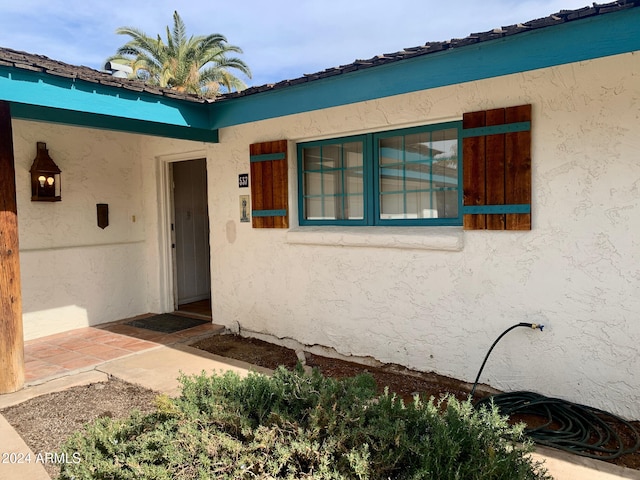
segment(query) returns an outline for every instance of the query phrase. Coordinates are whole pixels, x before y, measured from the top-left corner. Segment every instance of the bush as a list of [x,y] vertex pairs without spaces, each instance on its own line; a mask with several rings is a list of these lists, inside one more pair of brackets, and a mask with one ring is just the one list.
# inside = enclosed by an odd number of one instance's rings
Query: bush
[[274,478],[297,479],[473,479],[539,480],[551,478],[526,455],[531,447],[523,440],[521,427],[510,427],[494,408],[475,411],[470,401],[460,402],[451,397],[425,402],[417,398],[407,405],[391,393],[376,396],[374,378],[365,375],[343,380],[327,379],[317,372],[307,376],[300,368],[292,372],[280,367],[271,377],[253,374],[243,379],[232,373],[210,376],[181,377],[182,394],[179,398],[159,397],[156,412],[148,415],[135,414],[125,420],[101,419],[70,438],[64,449],[71,455],[77,451],[83,461],[63,465],[60,479],[265,479]]

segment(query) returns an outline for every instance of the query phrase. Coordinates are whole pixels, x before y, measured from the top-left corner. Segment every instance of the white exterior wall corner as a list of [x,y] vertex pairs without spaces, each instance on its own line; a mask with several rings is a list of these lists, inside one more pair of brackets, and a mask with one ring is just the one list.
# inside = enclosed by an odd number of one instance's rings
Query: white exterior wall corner
[[[18,211],[24,338],[28,340],[69,330],[123,319],[153,311],[159,311],[160,295],[158,268],[158,246],[156,172],[155,159],[144,151],[147,144],[162,145],[168,144],[151,137],[22,120],[12,120]],[[30,168],[35,155],[37,141],[46,142],[50,154],[62,171],[62,202],[30,202]],[[97,225],[96,203],[107,203],[109,207],[109,226],[101,230]],[[182,142],[179,147],[183,152],[192,142]]]
[[[221,129],[220,144],[209,146],[210,162],[216,165],[216,175],[209,175],[213,307],[217,323],[280,338],[292,338],[304,344],[328,346],[345,355],[364,356],[472,381],[490,344],[504,329],[523,320],[547,325],[544,332],[518,329],[506,336],[494,350],[480,381],[504,390],[527,389],[588,404],[628,417],[640,418],[640,356],[636,353],[640,340],[640,251],[637,233],[640,229],[640,136],[636,130],[640,119],[640,53],[626,54],[306,113]],[[459,119],[464,112],[532,103],[533,229],[527,232],[458,231],[463,237],[460,248],[439,250],[385,246],[349,246],[347,242],[292,242],[290,235],[304,235],[304,228],[297,228],[296,142]],[[249,145],[258,141],[290,139],[290,230],[252,229],[250,224],[239,222],[238,196],[250,192],[237,186],[237,174],[249,172]]]
[[[146,302],[144,249],[145,236],[142,222],[131,222],[133,214],[141,219],[143,198],[139,185],[142,181],[142,169],[137,136],[29,121],[13,120],[21,273],[24,335],[26,340],[85,326],[94,325],[143,313]],[[51,156],[62,171],[62,202],[30,202],[30,170],[38,141],[45,142]],[[103,230],[97,226],[96,203],[109,203],[109,226]]]

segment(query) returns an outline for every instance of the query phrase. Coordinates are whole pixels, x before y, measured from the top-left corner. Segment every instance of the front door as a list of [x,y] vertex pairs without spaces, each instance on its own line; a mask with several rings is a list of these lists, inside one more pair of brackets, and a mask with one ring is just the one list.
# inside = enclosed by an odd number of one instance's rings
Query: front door
[[207,197],[207,182],[206,159],[172,162],[174,218],[173,224],[175,305],[177,310],[182,305],[210,298],[211,291],[210,272],[209,225]]

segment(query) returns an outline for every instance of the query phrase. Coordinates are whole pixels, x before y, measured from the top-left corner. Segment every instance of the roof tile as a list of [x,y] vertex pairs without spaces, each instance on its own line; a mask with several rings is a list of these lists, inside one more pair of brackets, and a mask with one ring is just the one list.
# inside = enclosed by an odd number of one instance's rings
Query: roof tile
[[[405,48],[403,51],[381,55],[366,60],[358,59],[352,63],[310,74],[306,74],[299,78],[281,82],[271,85],[269,89],[285,88],[288,86],[321,79],[339,74],[344,74],[367,68],[414,57],[456,48],[460,48],[521,33],[535,29],[548,27],[587,17],[640,6],[640,0],[619,0],[600,5],[595,3],[590,7],[586,7],[575,10],[564,10],[546,17],[532,20],[524,23],[497,28],[490,31],[472,34],[464,38],[441,42],[428,42],[423,46]],[[223,95],[219,100],[241,96],[245,96],[265,91],[264,88],[251,87],[243,91]]]
[[[381,55],[368,59],[358,59],[351,63],[304,75],[300,77],[271,84],[251,87],[243,91],[224,94],[216,100],[224,100],[301,84],[380,65],[451,49],[460,48],[517,34],[535,29],[553,26],[591,16],[598,15],[640,6],[640,0],[618,0],[609,3],[597,4],[574,10],[563,10],[547,17],[532,20],[520,24],[497,28],[490,31],[471,34],[464,38],[438,42],[427,42],[422,46],[410,47],[398,52]],[[53,60],[41,55],[35,55],[8,49],[0,48],[0,66],[9,67],[44,73],[114,87],[177,99],[204,103],[212,100],[194,95],[149,85],[137,80],[116,78],[105,72],[101,72],[84,66],[74,66]]]
[[113,76],[109,73],[96,70],[83,66],[75,66],[51,59],[45,56],[23,52],[5,48],[0,48],[0,66],[9,67],[52,75],[70,79],[74,81],[79,80],[110,87],[123,88],[133,91],[142,92],[183,100],[189,100],[203,103],[208,101],[204,98],[196,95],[179,92],[170,89],[148,86],[144,82],[133,79],[122,79]]

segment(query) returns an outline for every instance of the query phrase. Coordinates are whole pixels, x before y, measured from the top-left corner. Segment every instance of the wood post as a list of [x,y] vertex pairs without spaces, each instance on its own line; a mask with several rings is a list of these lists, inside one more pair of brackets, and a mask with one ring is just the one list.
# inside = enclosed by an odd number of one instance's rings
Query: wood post
[[8,102],[0,101],[0,394],[15,392],[24,386],[24,349],[19,254],[15,172],[10,106]]

